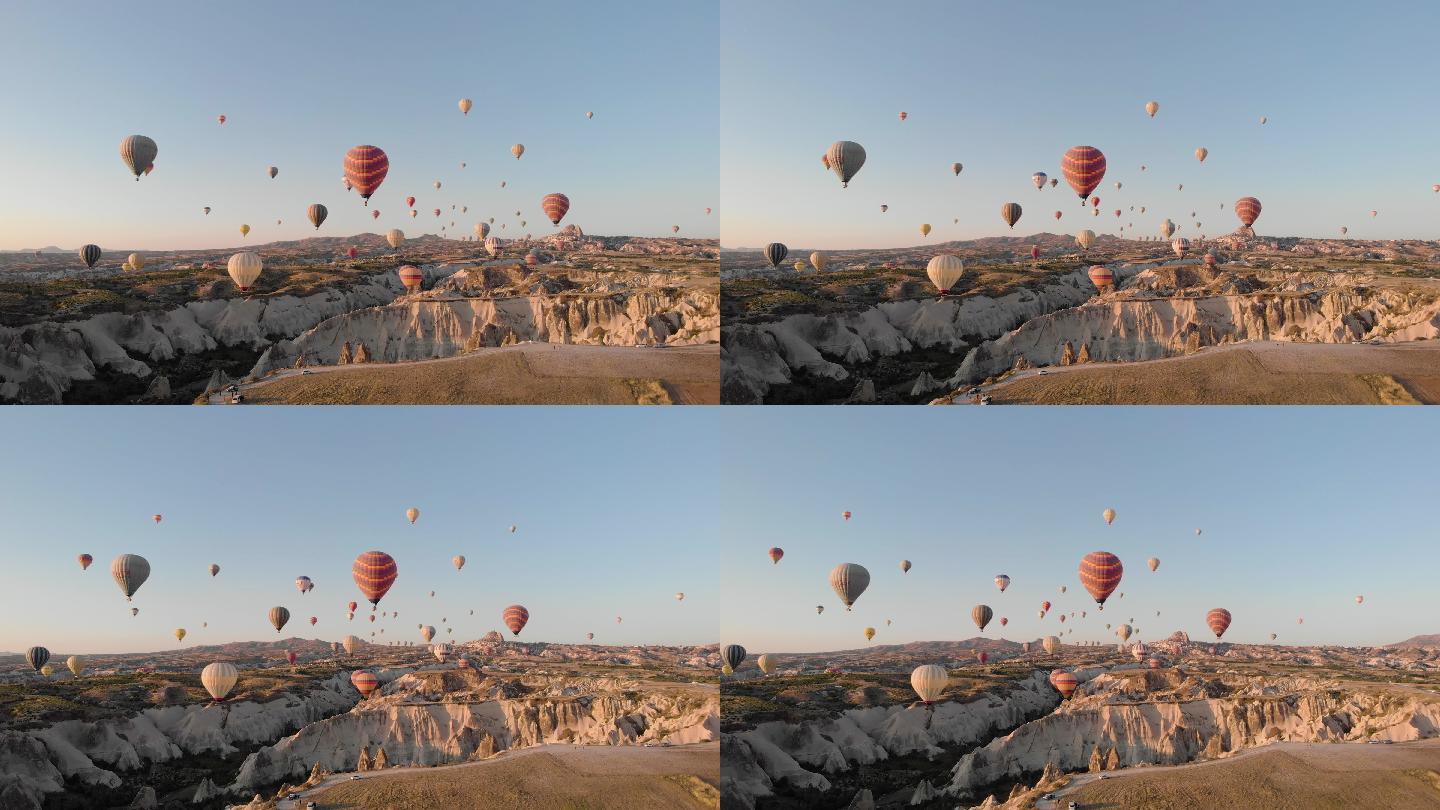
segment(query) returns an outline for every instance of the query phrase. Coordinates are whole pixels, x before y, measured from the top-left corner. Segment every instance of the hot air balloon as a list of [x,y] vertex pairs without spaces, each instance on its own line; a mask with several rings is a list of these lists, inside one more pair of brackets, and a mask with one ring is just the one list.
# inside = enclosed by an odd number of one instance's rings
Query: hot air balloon
[[1043,189],[1048,180],[1048,175],[1043,172],[1035,172],[1031,179],[1037,190]]
[[746,651],[744,647],[736,644],[726,644],[721,649],[721,656],[724,663],[733,669],[738,669],[746,656]]
[[783,549],[776,547],[771,547],[768,552],[769,557],[772,559],[772,564],[777,564],[784,555]]
[[1211,610],[1207,614],[1206,621],[1209,628],[1216,636],[1217,640],[1221,638],[1223,634],[1230,625],[1232,618],[1231,614],[1228,610],[1221,608],[1216,608]]
[[392,556],[380,551],[368,551],[358,556],[352,565],[352,576],[362,593],[373,606],[377,605],[390,588],[398,575],[398,568]]
[[757,666],[761,669],[764,674],[770,674],[776,669],[776,663],[772,656],[768,654],[762,654],[756,660]]
[[904,573],[908,573],[912,566],[911,562],[908,560],[901,560],[899,564],[900,570]]
[[826,154],[830,170],[834,172],[842,182],[842,188],[848,187],[848,183],[865,163],[866,155],[864,148],[860,144],[850,141],[836,141],[829,148]]
[[1096,235],[1093,230],[1086,229],[1078,232],[1075,238],[1077,243],[1083,250],[1087,250],[1093,245],[1096,240]]
[[993,610],[987,605],[980,604],[973,607],[971,613],[972,620],[980,631],[983,632],[986,625],[990,622],[993,617]]
[[674,594],[677,601],[683,601],[686,595],[682,592],[678,592]]
[[200,677],[202,685],[207,691],[215,702],[222,702],[238,681],[238,671],[234,665],[226,662],[215,662],[206,666],[202,671]]
[[[307,217],[317,230],[328,216],[328,209],[322,204],[316,203],[310,205],[307,209]],[[379,213],[378,210],[372,213],[378,217]]]
[[1260,124],[1263,125],[1267,123],[1268,119],[1266,116],[1261,116],[1259,120]]
[[260,258],[253,252],[240,252],[233,255],[229,260],[227,266],[228,274],[240,292],[248,292],[261,274],[263,269],[263,264]]
[[352,684],[361,695],[362,699],[368,699],[369,696],[376,691],[379,686],[378,678],[373,674],[367,671],[359,670],[352,673],[351,678]]
[[963,171],[963,166],[960,162],[956,162],[951,164],[951,169],[954,175],[957,176]]
[[1012,229],[1021,216],[1022,212],[1022,207],[1017,203],[1011,202],[1002,205],[1000,213],[1003,221]]
[[382,149],[370,145],[360,145],[349,149],[344,159],[344,176],[351,186],[360,193],[365,205],[368,205],[368,200],[385,179],[389,166],[388,158]]
[[1052,605],[1047,599],[1046,601],[1042,601],[1040,608],[1042,613],[1047,612],[1051,609]]
[[1115,631],[1116,635],[1123,641],[1127,640],[1132,635],[1133,629],[1129,624],[1120,624]]
[[846,606],[847,611],[850,611],[854,603],[869,585],[870,577],[867,569],[857,564],[851,563],[842,563],[834,568],[830,574],[830,583],[832,588]]
[[1176,229],[1175,224],[1167,218],[1162,223],[1159,230],[1161,234],[1164,238],[1168,239],[1172,236]]
[[278,606],[271,608],[268,614],[269,621],[275,628],[278,634],[289,619],[290,613],[286,608]]
[[1154,118],[1157,112],[1158,112],[1159,106],[1158,102],[1154,101],[1150,101],[1145,105],[1145,109],[1149,117]]
[[1208,149],[1203,147],[1195,149],[1195,156],[1197,160],[1203,163],[1208,155]]
[[788,254],[788,249],[783,243],[773,242],[766,246],[763,252],[767,260],[772,267],[777,267],[784,259]]
[[1174,252],[1178,258],[1183,258],[1191,246],[1190,240],[1183,237],[1178,237],[1172,241],[1171,245]]
[[847,521],[852,518],[852,513],[849,511],[844,511],[841,513],[843,520]]
[[408,292],[412,293],[416,293],[420,291],[423,279],[423,274],[419,269],[411,265],[404,265],[397,269],[397,274]]
[[35,672],[39,672],[49,659],[50,653],[48,649],[40,646],[35,646],[28,649],[25,655],[25,659]]
[[1244,226],[1251,227],[1260,214],[1262,209],[1260,201],[1253,197],[1243,197],[1236,201],[1234,208],[1236,214]]
[[243,237],[247,236],[251,229],[248,224],[242,224],[239,229]]
[[501,253],[502,247],[500,240],[494,236],[490,236],[485,240],[484,245],[485,249],[489,255],[493,258],[497,256]]
[[1051,635],[1052,636],[1047,636],[1042,639],[1042,646],[1047,653],[1054,653],[1061,647],[1058,637]]
[[912,687],[925,705],[930,706],[941,696],[949,681],[948,673],[944,667],[936,664],[928,664],[917,667],[912,671],[911,680]]
[[1062,159],[1062,173],[1069,184],[1083,202],[1102,181],[1106,170],[1106,158],[1099,150],[1090,146],[1077,146],[1067,150]]
[[828,262],[827,257],[822,253],[818,251],[812,253],[809,259],[811,265],[817,271],[823,271]]
[[158,147],[152,139],[142,135],[131,135],[121,141],[119,148],[120,157],[138,181],[142,174],[148,174],[148,169],[152,168],[154,160],[158,153]]
[[486,223],[483,222],[475,224],[474,231],[476,235],[477,239],[483,240],[487,237],[490,231],[490,226]]
[[569,209],[570,201],[566,195],[559,193],[552,193],[544,196],[541,203],[542,209],[553,225],[557,226]]
[[927,276],[937,289],[941,297],[947,296],[962,277],[964,272],[963,260],[952,254],[939,254],[932,258],[927,265]]
[[147,560],[139,555],[127,554],[121,554],[112,561],[111,572],[113,578],[128,601],[148,578],[150,574],[150,566]]
[[1087,554],[1082,560],[1079,567],[1079,576],[1082,583],[1090,594],[1102,608],[1106,600],[1118,585],[1123,574],[1123,566],[1118,557],[1108,552],[1097,551]]
[[871,627],[865,627],[864,630],[864,635],[867,641],[872,640],[876,633],[875,628]]
[[347,635],[341,642],[344,649],[347,655],[352,655],[359,646],[361,642],[359,638],[353,635]]
[[96,262],[100,259],[102,252],[98,246],[92,244],[88,244],[80,248],[78,252],[81,259],[88,267],[93,267]]
[[73,675],[77,677],[81,675],[85,669],[87,665],[86,659],[82,656],[78,655],[73,655],[66,659],[66,665]]
[[176,628],[174,631],[174,635],[177,641],[182,641],[186,634],[186,630],[183,628]]
[[520,605],[510,605],[502,612],[502,620],[513,635],[518,636],[521,631],[529,619],[529,614],[527,609]]
[[428,643],[432,640],[436,632],[434,626],[422,626],[420,629],[420,634],[423,640]]
[[1364,600],[1364,595],[1356,595],[1355,600],[1356,604],[1363,604]]
[[130,611],[132,616],[133,617],[137,615],[138,615],[139,610],[138,608],[134,608],[132,607]]
[[316,625],[318,621],[318,617],[312,616],[307,620],[312,627]]
[[468,98],[463,98],[458,101],[458,106],[463,115],[467,115],[472,106],[472,101]]
[[525,148],[523,144],[516,143],[509,149],[516,159],[519,160],[525,151]]
[[1206,266],[1212,268],[1217,264],[1217,259],[1213,253],[1208,252],[1203,256],[1203,261]]
[[93,561],[93,556],[87,553],[83,553],[78,555],[77,559],[83,570],[87,570]]

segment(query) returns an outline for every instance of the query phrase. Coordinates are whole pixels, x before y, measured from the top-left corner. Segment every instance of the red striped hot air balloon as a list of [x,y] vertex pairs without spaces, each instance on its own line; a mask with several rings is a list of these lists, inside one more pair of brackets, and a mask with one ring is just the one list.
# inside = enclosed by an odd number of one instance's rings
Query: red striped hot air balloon
[[558,225],[570,208],[570,201],[566,195],[559,193],[552,193],[546,195],[542,200],[542,209],[553,225]]
[[1230,625],[1232,620],[1232,615],[1228,610],[1221,608],[1216,608],[1211,610],[1207,613],[1206,622],[1211,631],[1215,634],[1218,641]]
[[1102,181],[1106,170],[1106,159],[1101,151],[1091,146],[1076,146],[1066,151],[1062,159],[1062,172],[1068,183],[1081,199],[1082,203]]
[[368,200],[381,184],[387,175],[389,166],[388,158],[384,151],[377,147],[369,145],[359,145],[350,149],[344,159],[344,168],[345,176],[359,193],[368,205]]
[[502,620],[511,633],[517,637],[528,621],[529,617],[528,609],[520,605],[512,605],[505,608],[502,614]]
[[1104,289],[1114,287],[1114,275],[1112,270],[1102,265],[1091,266],[1088,272],[1088,275],[1092,283],[1099,289]]
[[777,564],[784,555],[783,549],[776,547],[771,547],[768,552],[773,564]]
[[1243,197],[1236,201],[1234,208],[1236,214],[1244,226],[1251,227],[1260,214],[1262,209],[1260,201],[1253,197]]
[[[398,568],[392,556],[380,551],[368,551],[358,556],[352,566],[352,575],[362,594],[373,605],[377,605],[393,584],[398,574]],[[354,602],[350,610],[354,611]]]
[[404,265],[397,270],[397,274],[408,292],[415,293],[420,291],[423,279],[423,274],[417,267],[410,265]]
[[1111,553],[1102,551],[1088,553],[1079,564],[1079,575],[1081,582],[1102,609],[1105,601],[1120,583],[1123,572],[1123,566],[1119,558]]
[[351,679],[352,684],[361,695],[362,699],[367,699],[379,686],[379,680],[374,674],[363,670],[352,672]]
[[1051,674],[1051,683],[1062,696],[1062,699],[1069,699],[1075,691],[1078,685],[1078,680],[1075,675],[1064,671]]

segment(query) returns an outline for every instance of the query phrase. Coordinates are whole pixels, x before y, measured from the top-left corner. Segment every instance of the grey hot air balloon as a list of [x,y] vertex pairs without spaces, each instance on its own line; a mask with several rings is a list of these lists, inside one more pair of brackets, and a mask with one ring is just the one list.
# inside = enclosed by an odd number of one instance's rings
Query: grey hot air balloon
[[87,267],[93,267],[97,261],[101,258],[102,252],[100,248],[93,244],[87,244],[79,249],[79,256]]
[[785,258],[788,254],[788,249],[784,244],[776,242],[772,242],[765,247],[764,252],[765,257],[772,267],[777,267]]
[[50,658],[50,653],[48,649],[40,646],[35,646],[28,649],[25,655],[27,663],[38,673]]
[[851,141],[837,141],[830,146],[826,155],[830,168],[842,181],[842,187],[848,187],[848,183],[864,164],[866,157],[865,149],[859,144]]
[[981,604],[973,607],[971,613],[971,617],[979,630],[983,632],[986,625],[990,622],[993,617],[993,611],[989,606]]
[[848,612],[852,609],[853,604],[866,589],[870,581],[870,576],[867,569],[857,564],[851,563],[842,563],[834,568],[830,574],[830,583],[833,589],[845,605]]
[[317,203],[309,206],[307,210],[307,216],[317,230],[328,216],[328,209],[322,204]]
[[148,137],[141,135],[132,135],[122,140],[119,149],[120,156],[135,177],[137,183],[140,178],[153,163],[158,153],[158,148],[155,142]]
[[134,594],[148,578],[150,574],[150,566],[147,560],[139,555],[127,554],[118,555],[112,562],[111,569],[112,576],[126,597],[129,602]]
[[271,608],[268,614],[269,621],[275,628],[277,633],[281,632],[282,628],[288,621],[290,617],[289,611],[284,607],[277,606]]
[[743,661],[747,653],[744,647],[736,644],[729,644],[723,646],[721,650],[722,659],[726,665],[732,669],[737,669]]

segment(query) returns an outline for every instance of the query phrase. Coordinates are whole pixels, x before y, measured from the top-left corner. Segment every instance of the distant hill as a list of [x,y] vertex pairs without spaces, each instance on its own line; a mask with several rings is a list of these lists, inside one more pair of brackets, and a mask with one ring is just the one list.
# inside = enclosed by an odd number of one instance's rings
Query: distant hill
[[1428,648],[1440,649],[1440,634],[1429,634],[1425,635],[1418,635],[1401,642],[1386,645],[1387,648],[1396,649],[1405,649]]

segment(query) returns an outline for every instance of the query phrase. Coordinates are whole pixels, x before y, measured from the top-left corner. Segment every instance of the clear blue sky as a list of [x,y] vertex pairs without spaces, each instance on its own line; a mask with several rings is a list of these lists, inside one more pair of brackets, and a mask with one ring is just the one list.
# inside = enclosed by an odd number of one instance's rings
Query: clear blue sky
[[[171,0],[137,5],[83,0],[60,9],[45,3],[13,4],[3,12],[7,46],[0,50],[0,71],[9,76],[0,103],[10,113],[0,134],[0,149],[10,156],[0,207],[0,249],[95,243],[104,248],[217,247],[241,243],[239,224],[250,224],[249,244],[312,235],[305,207],[320,201],[331,213],[320,234],[341,235],[399,227],[409,234],[433,233],[454,218],[449,234],[469,235],[476,220],[493,216],[504,237],[523,235],[513,211],[521,210],[535,235],[551,232],[538,204],[546,192],[566,192],[573,203],[566,220],[596,234],[665,235],[678,223],[682,235],[714,238],[718,215],[705,216],[704,207],[718,207],[718,8],[712,3],[674,3],[657,0],[601,4],[570,0],[541,3],[262,1],[239,6]],[[362,142],[380,146],[390,155],[390,173],[367,207],[341,184],[343,154]],[[119,141],[133,133],[150,135],[160,146],[155,171],[136,184],[118,156]],[[406,195],[417,196],[418,220],[404,212]],[[518,163],[508,151],[516,141],[528,148]],[[467,117],[456,108],[461,96],[475,103]],[[470,206],[467,216],[449,210],[451,203]],[[269,164],[280,168],[277,180],[266,176]]]
[[[1025,210],[1014,234],[1092,229],[1105,234],[1132,220],[1138,234],[1154,235],[1165,216],[1184,226],[1179,235],[1227,233],[1238,225],[1230,204],[1247,194],[1262,200],[1259,234],[1334,237],[1343,224],[1354,238],[1434,238],[1440,210],[1433,133],[1440,121],[1414,80],[1440,71],[1433,33],[1440,24],[1440,4],[1417,2],[1317,5],[1293,0],[1274,2],[965,2],[918,0],[889,10],[855,0],[724,0],[721,25],[722,241],[733,248],[781,241],[793,247],[849,248],[919,244],[921,222],[935,226],[929,242],[1010,233],[998,214],[1003,202],[1019,202]],[[1098,218],[1082,212],[1059,171],[1063,151],[1080,143],[1099,147],[1109,158]],[[869,158],[847,190],[821,166],[820,157],[834,140],[857,140]],[[1037,191],[1029,181],[1036,170],[1061,179],[1059,188]],[[1161,104],[1157,118],[1148,119],[1142,106],[1151,99]],[[1211,152],[1202,166],[1192,154],[1201,145]],[[957,179],[948,168],[956,160],[966,167]]]
[[[43,645],[55,653],[173,649],[175,626],[188,628],[187,645],[277,638],[266,618],[270,606],[285,605],[293,615],[283,634],[327,640],[387,628],[377,639],[421,641],[414,625],[450,619],[455,640],[470,640],[501,626],[500,613],[511,602],[527,605],[532,616],[520,639],[579,643],[591,631],[597,643],[712,643],[718,638],[720,534],[714,523],[718,434],[706,409],[357,407],[240,409],[172,408],[12,409],[0,423],[7,462],[0,471],[0,491],[5,492],[4,581],[0,596],[0,651]],[[380,549],[396,557],[400,575],[380,607],[401,614],[372,624],[349,569],[357,553]],[[152,563],[152,576],[134,597],[135,618],[109,573],[110,560],[120,553],[139,553]],[[312,577],[315,589],[302,597],[292,583],[300,574]],[[345,603],[361,602],[355,622],[345,621]],[[84,572],[74,558],[85,551],[96,559]],[[414,526],[403,515],[411,505],[422,511]],[[468,557],[462,571],[450,563],[456,553]],[[213,580],[205,569],[213,561],[223,569]]]
[[[1278,632],[1281,643],[1381,644],[1440,630],[1429,607],[1435,588],[1434,459],[1440,449],[1432,412],[1415,409],[1331,408],[1018,408],[952,409],[724,409],[720,497],[727,506],[724,522],[722,642],[741,644],[754,653],[863,648],[863,627],[877,627],[876,643],[966,639],[978,634],[968,615],[974,604],[989,604],[997,616],[984,635],[1022,641],[1073,626],[1069,640],[1114,641],[1103,625],[1133,618],[1144,639],[1158,639],[1182,628],[1197,640],[1212,638],[1203,620],[1208,609],[1225,606],[1235,615],[1226,641],[1261,642]],[[1118,592],[1100,613],[1077,579],[1078,560],[1095,549],[1118,554],[1126,567]],[[872,584],[848,614],[827,583],[830,570],[843,561],[867,566]],[[1059,625],[1059,613],[1088,610],[1088,618]],[[1003,595],[991,582],[998,572],[1013,578]],[[765,554],[772,544],[787,552],[778,567]],[[1036,616],[1042,599],[1054,603],[1043,623]],[[1109,527],[1100,514],[1109,506],[1119,514]],[[1150,555],[1162,560],[1155,574],[1144,565]],[[897,564],[908,557],[914,568],[903,575]]]

